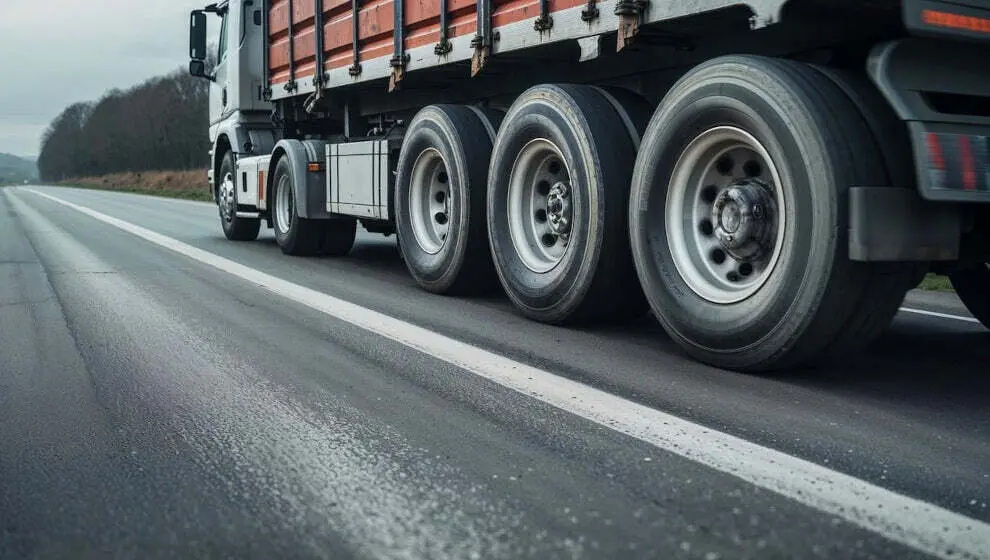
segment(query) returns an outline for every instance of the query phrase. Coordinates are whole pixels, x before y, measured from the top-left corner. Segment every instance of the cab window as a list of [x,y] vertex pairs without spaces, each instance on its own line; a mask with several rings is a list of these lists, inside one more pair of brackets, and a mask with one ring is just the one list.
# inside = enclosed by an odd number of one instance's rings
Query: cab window
[[225,63],[227,56],[228,32],[228,23],[229,19],[228,14],[224,14],[222,18],[217,59],[219,64]]

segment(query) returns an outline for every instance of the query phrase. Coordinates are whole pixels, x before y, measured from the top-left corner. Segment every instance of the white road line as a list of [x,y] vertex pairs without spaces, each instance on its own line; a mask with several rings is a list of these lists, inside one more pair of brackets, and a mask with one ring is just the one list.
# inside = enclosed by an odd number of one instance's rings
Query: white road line
[[910,313],[941,318],[966,322],[971,323],[980,323],[980,320],[970,317],[942,313],[925,310],[911,308],[901,307],[899,311]]
[[449,363],[481,377],[565,411],[745,481],[844,520],[919,551],[947,559],[990,559],[990,524],[894,492],[816,464],[677,417],[465,343],[412,324],[259,271],[119,219],[40,192],[29,191],[160,246],[251,283],[270,292]]

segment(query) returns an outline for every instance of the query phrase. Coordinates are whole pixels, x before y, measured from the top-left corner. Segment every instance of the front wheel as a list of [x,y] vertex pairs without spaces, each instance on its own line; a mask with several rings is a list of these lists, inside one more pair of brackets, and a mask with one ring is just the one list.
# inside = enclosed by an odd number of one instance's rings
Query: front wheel
[[261,221],[257,218],[243,218],[237,216],[238,207],[236,174],[232,152],[227,151],[222,160],[218,180],[217,194],[216,198],[222,229],[227,239],[235,241],[252,241],[258,237]]
[[990,329],[990,263],[985,263],[972,268],[957,271],[950,275],[951,282],[959,297],[973,315],[977,319],[986,327]]

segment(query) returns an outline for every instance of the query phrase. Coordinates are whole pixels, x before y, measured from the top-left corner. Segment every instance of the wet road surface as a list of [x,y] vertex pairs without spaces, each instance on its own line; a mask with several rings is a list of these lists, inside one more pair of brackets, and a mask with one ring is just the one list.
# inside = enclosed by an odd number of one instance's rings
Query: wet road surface
[[0,558],[208,556],[334,558],[977,558],[990,556],[990,335],[952,297],[911,293],[889,332],[862,357],[813,373],[768,377],[734,374],[698,364],[685,357],[649,318],[630,325],[567,329],[536,324],[519,317],[503,297],[456,299],[423,293],[407,275],[392,239],[362,232],[350,257],[302,259],[283,256],[267,230],[256,243],[226,242],[212,205],[113,193],[44,187],[0,188]]

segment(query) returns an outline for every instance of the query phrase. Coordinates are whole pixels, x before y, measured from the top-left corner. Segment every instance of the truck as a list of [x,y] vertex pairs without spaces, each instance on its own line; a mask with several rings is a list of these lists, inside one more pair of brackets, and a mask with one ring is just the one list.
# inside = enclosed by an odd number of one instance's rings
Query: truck
[[228,0],[191,12],[189,73],[211,81],[208,182],[226,239],[255,241],[264,222],[285,255],[346,257],[354,244],[358,225],[372,234],[394,235],[407,270],[423,290],[456,297],[502,289],[518,313],[535,321],[562,326],[653,317],[688,356],[716,367],[754,373],[801,370],[854,355],[883,333],[911,290],[930,272],[949,275],[961,300],[985,326],[990,321],[990,0],[321,0]]

